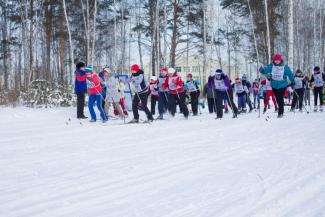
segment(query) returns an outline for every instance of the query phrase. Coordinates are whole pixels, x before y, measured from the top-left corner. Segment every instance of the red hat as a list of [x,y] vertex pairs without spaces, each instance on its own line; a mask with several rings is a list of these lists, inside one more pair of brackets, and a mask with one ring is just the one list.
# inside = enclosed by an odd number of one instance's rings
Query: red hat
[[168,72],[168,68],[166,67],[164,67],[160,70],[163,72]]
[[140,70],[140,69],[139,65],[135,64],[134,63],[131,67],[132,72],[133,71],[137,71],[136,72]]
[[273,57],[273,61],[282,61],[282,56],[279,54],[275,54],[274,59]]
[[235,79],[236,83],[238,81],[240,81],[240,77],[236,77]]
[[188,73],[187,76],[192,78],[193,74],[192,76],[192,73]]

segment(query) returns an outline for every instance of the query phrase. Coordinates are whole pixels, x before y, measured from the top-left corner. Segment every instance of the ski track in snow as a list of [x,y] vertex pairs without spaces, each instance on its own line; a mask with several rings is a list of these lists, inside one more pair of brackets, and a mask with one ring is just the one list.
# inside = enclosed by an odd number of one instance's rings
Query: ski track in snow
[[[259,118],[257,113],[240,115],[238,119],[232,119],[231,114],[226,114],[223,120],[215,120],[215,114],[209,115],[204,110],[202,115],[186,120],[179,114],[174,118],[149,124],[122,125],[123,120],[111,120],[104,124],[100,122],[90,123],[86,120],[78,120],[74,118],[75,108],[33,109],[20,107],[16,108],[0,108],[0,217],[54,217],[58,216],[95,217],[256,217],[325,217],[325,123],[324,113],[285,113],[285,118],[277,119],[275,113],[269,112]],[[271,117],[266,121],[267,116]]]

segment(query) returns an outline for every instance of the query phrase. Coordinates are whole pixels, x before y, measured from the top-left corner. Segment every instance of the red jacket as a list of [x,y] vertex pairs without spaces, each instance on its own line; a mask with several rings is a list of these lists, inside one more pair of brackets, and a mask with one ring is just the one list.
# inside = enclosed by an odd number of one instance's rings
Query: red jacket
[[91,77],[87,77],[87,81],[88,93],[92,95],[94,95],[101,94],[102,90],[102,88],[99,76],[97,74],[93,73],[91,73]]
[[157,87],[158,81],[153,81],[155,82],[150,82],[149,87],[149,92],[151,96],[156,96],[160,95],[158,93],[158,85]]
[[167,77],[164,84],[162,85],[163,89],[169,88],[169,92],[172,94],[182,93],[184,91],[183,86],[183,82],[180,76],[179,76],[175,73],[172,75]]

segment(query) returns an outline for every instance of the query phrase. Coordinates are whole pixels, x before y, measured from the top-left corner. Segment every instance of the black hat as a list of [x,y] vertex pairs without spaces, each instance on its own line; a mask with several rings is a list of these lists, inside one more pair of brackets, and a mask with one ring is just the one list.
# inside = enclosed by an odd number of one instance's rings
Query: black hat
[[316,72],[320,71],[320,67],[318,66],[317,65],[314,69],[315,73]]
[[84,62],[79,62],[76,64],[76,68],[79,69],[86,66]]

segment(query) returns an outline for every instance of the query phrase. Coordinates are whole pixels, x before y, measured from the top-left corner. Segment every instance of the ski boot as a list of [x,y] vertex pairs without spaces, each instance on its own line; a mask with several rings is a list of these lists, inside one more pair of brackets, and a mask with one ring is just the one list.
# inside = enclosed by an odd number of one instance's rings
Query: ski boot
[[96,119],[91,119],[89,122],[93,123],[96,122]]
[[163,114],[159,114],[159,117],[158,115],[157,120],[163,120]]
[[303,112],[302,108],[299,108],[299,112],[302,113]]
[[265,107],[263,110],[263,114],[265,114],[267,109]]
[[127,123],[131,124],[138,123],[139,123],[139,120],[137,119],[133,119]]
[[318,109],[316,105],[313,110],[315,112],[317,112]]
[[276,107],[275,109],[275,113],[278,112],[278,108]]
[[277,118],[283,118],[283,114],[278,114]]

